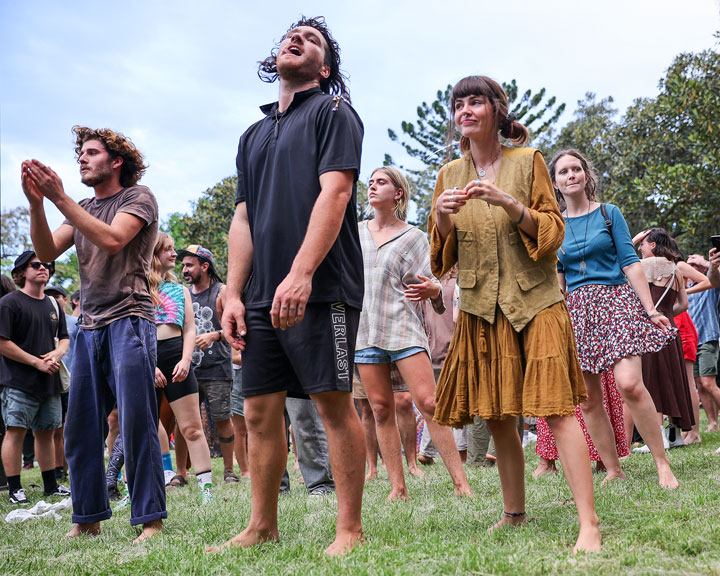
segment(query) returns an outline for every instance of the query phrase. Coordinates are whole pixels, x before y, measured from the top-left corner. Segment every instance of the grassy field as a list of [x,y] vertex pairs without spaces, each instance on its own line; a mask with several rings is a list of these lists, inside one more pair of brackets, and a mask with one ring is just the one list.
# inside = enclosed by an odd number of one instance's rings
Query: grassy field
[[[682,487],[673,493],[659,488],[650,456],[633,455],[623,464],[629,479],[600,488],[601,475],[596,475],[596,502],[605,544],[600,554],[572,556],[572,547],[577,534],[575,509],[562,474],[533,480],[530,475],[538,462],[532,448],[526,449],[529,527],[487,534],[486,529],[500,517],[502,505],[497,469],[467,468],[469,479],[478,496],[472,500],[453,497],[450,480],[441,464],[426,468],[426,477],[408,479],[412,502],[385,503],[390,484],[385,475],[367,485],[364,498],[363,521],[368,543],[342,559],[324,559],[320,553],[333,540],[336,504],[333,496],[320,499],[308,498],[298,473],[293,472],[292,493],[280,498],[280,542],[247,550],[235,549],[209,557],[202,552],[206,546],[221,543],[244,528],[250,512],[250,483],[216,486],[216,503],[201,508],[196,483],[167,495],[169,516],[163,535],[136,547],[130,543],[137,533],[129,524],[129,509],[115,514],[103,524],[101,537],[64,541],[60,537],[71,528],[69,513],[64,511],[62,521],[40,520],[0,527],[0,575],[102,574],[151,574],[181,576],[193,574],[511,574],[720,574],[720,455],[713,453],[720,444],[720,432],[705,434],[702,444],[670,451],[670,460]],[[41,484],[39,470],[23,472],[23,485]],[[4,518],[11,509],[5,493],[0,493],[0,512]],[[32,504],[42,498],[42,491],[26,490]],[[221,479],[221,461],[215,460],[216,480]]]

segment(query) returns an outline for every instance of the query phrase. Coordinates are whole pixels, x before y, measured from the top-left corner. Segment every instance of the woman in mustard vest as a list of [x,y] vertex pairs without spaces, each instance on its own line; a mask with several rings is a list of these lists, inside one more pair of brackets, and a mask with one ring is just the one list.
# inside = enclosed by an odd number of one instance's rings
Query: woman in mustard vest
[[556,275],[557,251],[564,238],[564,227],[544,160],[536,149],[501,146],[499,135],[520,145],[527,140],[527,130],[508,113],[508,99],[498,82],[483,76],[470,76],[457,83],[452,90],[451,109],[461,137],[460,146],[463,157],[443,166],[438,176],[429,224],[433,275],[440,278],[457,262],[459,267],[458,282],[461,292],[458,322],[437,387],[435,422],[458,427],[471,422],[474,415],[487,420],[494,437],[504,502],[503,516],[490,530],[506,525],[525,524],[524,456],[515,423],[518,415],[545,417],[556,437],[562,466],[577,505],[580,528],[574,550],[597,551],[601,547],[588,452],[580,426],[574,416],[574,406],[585,399],[586,394],[570,321]]

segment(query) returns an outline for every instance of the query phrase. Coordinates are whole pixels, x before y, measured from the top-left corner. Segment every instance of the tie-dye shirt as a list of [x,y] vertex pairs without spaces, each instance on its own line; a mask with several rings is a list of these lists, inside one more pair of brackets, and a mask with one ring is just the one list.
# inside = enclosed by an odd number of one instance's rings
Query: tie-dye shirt
[[184,325],[185,305],[185,300],[183,286],[169,281],[164,281],[158,289],[159,303],[155,309],[156,324],[176,324],[182,327]]

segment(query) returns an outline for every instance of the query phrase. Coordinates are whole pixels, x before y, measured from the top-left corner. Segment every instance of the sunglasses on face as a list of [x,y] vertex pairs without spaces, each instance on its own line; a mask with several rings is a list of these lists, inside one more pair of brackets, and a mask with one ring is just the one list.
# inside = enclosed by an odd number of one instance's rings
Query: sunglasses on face
[[28,265],[36,270],[38,270],[42,267],[46,268],[49,272],[54,270],[54,263],[50,262],[49,263],[37,262],[32,262]]

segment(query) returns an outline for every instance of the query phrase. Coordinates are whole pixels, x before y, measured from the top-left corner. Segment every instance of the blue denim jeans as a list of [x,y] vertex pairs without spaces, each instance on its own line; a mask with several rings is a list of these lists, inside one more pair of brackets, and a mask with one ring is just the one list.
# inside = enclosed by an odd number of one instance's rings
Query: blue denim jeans
[[79,329],[76,339],[65,433],[65,451],[70,470],[74,523],[93,523],[109,518],[111,513],[105,481],[104,442],[107,432],[107,416],[117,401],[119,426],[124,446],[127,483],[131,500],[131,525],[139,525],[167,517],[162,459],[157,433],[158,417],[154,381],[156,361],[156,326],[141,317],[132,316],[119,319],[106,326],[96,329]]
[[336,490],[330,465],[328,446],[326,432],[313,400],[287,397],[286,402],[286,409],[292,426],[297,448],[299,466],[308,492],[319,490],[330,492]]

